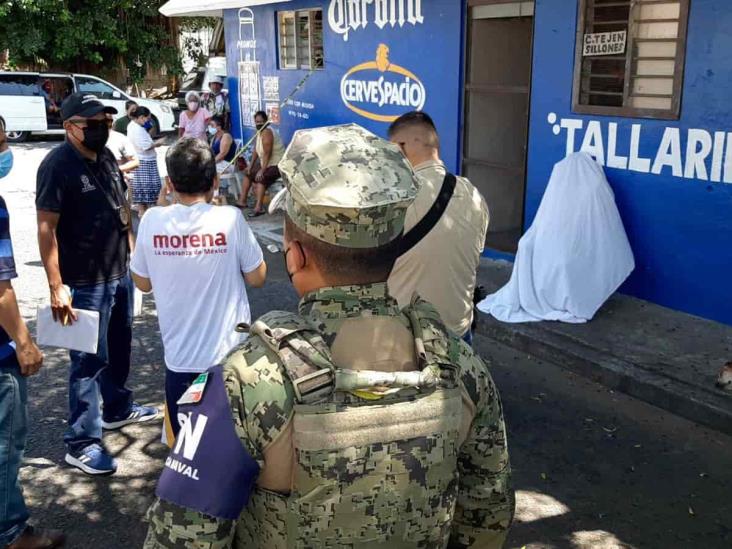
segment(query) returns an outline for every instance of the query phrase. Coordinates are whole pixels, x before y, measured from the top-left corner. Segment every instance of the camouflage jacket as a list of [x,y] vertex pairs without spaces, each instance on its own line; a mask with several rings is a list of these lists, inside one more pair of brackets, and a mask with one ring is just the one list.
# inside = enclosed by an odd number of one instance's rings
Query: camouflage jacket
[[[215,549],[233,547],[326,547],[315,543],[284,545],[259,533],[286,529],[283,524],[269,524],[273,528],[258,530],[257,522],[276,522],[280,496],[272,491],[250,486],[270,474],[272,467],[265,469],[265,454],[291,422],[295,407],[295,394],[278,356],[257,336],[252,336],[245,344],[230,354],[225,363],[218,371],[223,382],[219,393],[210,382],[200,405],[207,406],[206,401],[223,400],[227,418],[240,447],[226,446],[232,441],[224,442],[217,449],[217,462],[227,447],[233,456],[231,465],[219,464],[220,471],[232,471],[237,468],[236,460],[249,463],[251,474],[229,478],[224,474],[220,480],[202,490],[197,485],[191,500],[186,500],[188,489],[180,499],[159,496],[146,514],[150,523],[145,549],[174,548]],[[455,365],[463,402],[472,413],[457,453],[456,463],[458,483],[455,497],[447,499],[447,538],[439,543],[401,542],[389,541],[387,547],[444,547],[449,536],[449,548],[472,547],[486,549],[501,547],[513,517],[514,501],[502,409],[498,393],[485,364],[468,346],[442,329],[435,331],[435,338],[442,338],[446,354]],[[395,300],[388,296],[385,283],[360,286],[321,289],[306,295],[300,303],[299,314],[317,327],[327,345],[332,345],[345,322],[363,315],[404,319]],[[201,500],[206,499],[209,489],[251,495],[249,503],[241,502],[228,514],[219,507],[210,513],[202,512]],[[180,467],[170,454],[165,466]],[[368,544],[326,545],[332,547],[373,546]],[[196,477],[199,470],[188,467],[187,475]],[[196,434],[199,425],[192,425],[188,435]],[[353,394],[347,394],[344,399],[357,399]],[[187,442],[183,442],[182,452],[186,452]]]
[[202,105],[213,115],[228,116],[230,112],[229,98],[227,92],[223,91],[217,96],[210,92],[202,93]]

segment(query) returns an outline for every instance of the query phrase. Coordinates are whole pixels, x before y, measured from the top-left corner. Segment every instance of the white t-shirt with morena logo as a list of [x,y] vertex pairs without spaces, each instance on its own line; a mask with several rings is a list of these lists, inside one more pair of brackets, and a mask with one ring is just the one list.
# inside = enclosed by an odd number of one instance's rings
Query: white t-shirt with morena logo
[[131,261],[131,270],[137,275],[151,280],[164,347],[166,366],[174,372],[201,372],[221,362],[230,351],[246,339],[246,335],[237,333],[234,329],[239,322],[251,323],[251,315],[243,273],[248,273],[257,269],[263,260],[262,250],[239,210],[233,207],[199,203],[191,206],[178,204],[148,210],[139,226],[136,248]]

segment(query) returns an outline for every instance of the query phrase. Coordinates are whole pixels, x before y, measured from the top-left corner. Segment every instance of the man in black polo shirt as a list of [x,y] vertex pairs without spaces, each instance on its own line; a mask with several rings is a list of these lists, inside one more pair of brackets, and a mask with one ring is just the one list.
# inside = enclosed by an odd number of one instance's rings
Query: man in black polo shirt
[[[48,154],[38,170],[36,200],[39,246],[49,283],[51,304],[55,320],[72,323],[76,318],[71,306],[100,312],[98,352],[94,355],[71,350],[69,426],[64,438],[67,447],[66,462],[89,474],[113,474],[117,464],[102,444],[102,429],[117,429],[128,424],[156,419],[158,410],[133,403],[131,391],[125,387],[130,368],[131,330],[133,315],[133,286],[128,267],[131,239],[129,206],[125,200],[126,185],[113,155],[105,146],[108,135],[106,113],[115,114],[117,109],[104,106],[95,96],[76,93],[68,97],[60,108],[67,140]],[[104,409],[100,415],[100,397]]]

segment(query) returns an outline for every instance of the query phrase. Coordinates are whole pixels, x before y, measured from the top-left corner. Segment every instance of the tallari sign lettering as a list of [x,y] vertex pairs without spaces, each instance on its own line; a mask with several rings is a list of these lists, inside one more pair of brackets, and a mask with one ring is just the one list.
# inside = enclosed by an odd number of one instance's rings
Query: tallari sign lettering
[[365,62],[350,69],[342,78],[340,88],[342,101],[352,111],[368,119],[387,123],[396,120],[401,114],[413,110],[421,110],[424,106],[426,99],[425,87],[417,76],[408,70],[389,61],[389,47],[381,43],[377,49],[375,61]]
[[658,175],[667,174],[688,179],[717,182],[732,183],[732,132],[718,131],[712,132],[702,129],[682,130],[676,127],[666,127],[660,140],[652,144],[655,148],[655,155],[645,156],[641,154],[641,144],[651,145],[643,132],[643,124],[632,124],[629,144],[618,144],[618,123],[607,123],[599,121],[570,118],[559,119],[555,113],[549,113],[547,120],[552,127],[553,133],[558,136],[564,132],[566,140],[566,155],[571,154],[579,149],[590,154],[602,165],[611,168]]
[[328,11],[328,21],[332,31],[343,36],[343,40],[347,41],[351,30],[355,31],[368,27],[370,15],[373,21],[380,30],[388,25],[393,28],[397,26],[402,27],[406,24],[415,25],[424,23],[424,19],[422,15],[422,0],[331,0]]

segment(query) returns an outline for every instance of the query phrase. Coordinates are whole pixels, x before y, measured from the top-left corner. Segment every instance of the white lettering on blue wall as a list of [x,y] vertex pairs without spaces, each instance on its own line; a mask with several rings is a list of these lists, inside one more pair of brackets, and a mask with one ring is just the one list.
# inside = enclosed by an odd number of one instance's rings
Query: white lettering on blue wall
[[424,22],[422,11],[421,0],[331,0],[328,11],[328,22],[332,31],[343,36],[344,41],[348,40],[350,32],[367,27],[370,21],[369,14],[371,13],[373,21],[379,29],[389,26],[393,28],[397,26],[402,27],[406,24],[416,25]]
[[388,82],[383,76],[375,81],[343,79],[341,94],[346,101],[365,102],[374,104],[379,106],[392,105],[403,107],[410,107],[418,110],[423,107],[425,96],[424,88],[420,83],[412,82],[410,78],[406,78],[401,82]]
[[[643,124],[637,123],[630,125],[630,137],[626,145],[618,142],[618,123],[574,118],[560,118],[553,112],[546,116],[554,134],[559,136],[564,132],[566,143],[566,156],[579,150],[590,153],[601,165],[611,168],[655,175],[670,175],[681,178],[715,182],[732,183],[732,132],[719,131],[711,132],[707,130],[692,128],[685,131],[685,135],[679,127],[666,127],[659,143],[649,143],[649,139],[643,134]],[[656,151],[652,157],[642,155],[641,144],[644,151]]]

